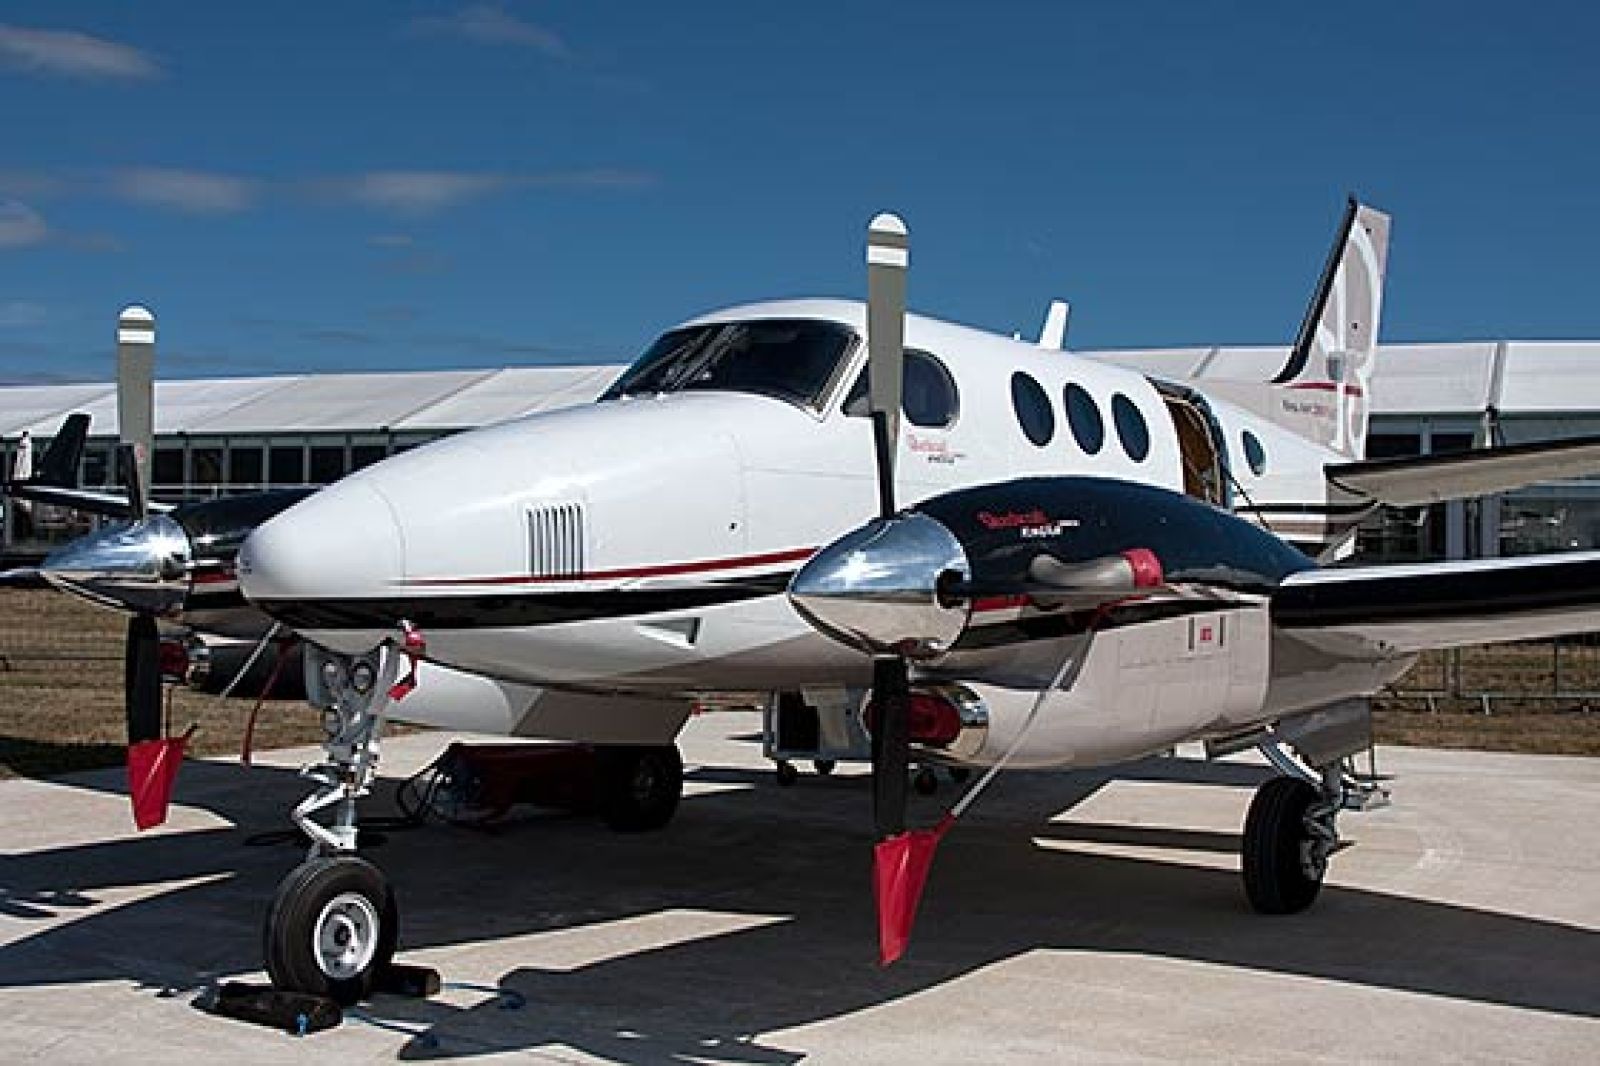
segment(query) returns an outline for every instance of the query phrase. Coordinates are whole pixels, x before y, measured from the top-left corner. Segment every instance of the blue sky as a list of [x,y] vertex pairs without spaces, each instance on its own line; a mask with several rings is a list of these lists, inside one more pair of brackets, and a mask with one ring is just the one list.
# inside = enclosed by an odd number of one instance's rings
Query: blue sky
[[992,329],[1035,331],[1050,297],[1071,299],[1075,347],[1286,342],[1292,334],[1349,190],[1395,214],[1385,339],[1600,337],[1600,16],[1588,4],[1071,2],[507,3],[342,2],[321,4],[13,3],[0,14],[0,381],[108,378],[115,310],[145,301],[161,320],[160,374],[187,377],[335,369],[402,369],[631,359],[664,326],[710,307],[772,296],[861,293],[863,225],[880,208],[898,209],[913,227],[912,307]]

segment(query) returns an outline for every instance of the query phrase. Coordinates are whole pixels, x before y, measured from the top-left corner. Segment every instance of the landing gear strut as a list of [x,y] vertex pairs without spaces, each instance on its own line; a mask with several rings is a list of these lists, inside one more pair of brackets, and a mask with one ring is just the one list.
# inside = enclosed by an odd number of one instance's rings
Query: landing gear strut
[[[313,842],[307,860],[288,874],[279,885],[265,920],[264,943],[267,971],[276,989],[326,997],[348,1005],[368,996],[378,975],[391,964],[397,939],[398,917],[394,894],[381,870],[355,855],[357,844],[356,800],[368,794],[377,770],[381,730],[404,655],[387,642],[370,655],[350,659],[307,646],[308,699],[323,709],[327,760],[304,768],[300,774],[321,786],[295,808],[291,820]],[[334,809],[332,825],[325,825],[311,817],[326,808]]]
[[1338,763],[1322,769],[1320,785],[1314,785],[1302,775],[1273,777],[1259,789],[1251,805],[1244,828],[1242,872],[1247,896],[1254,910],[1267,914],[1288,914],[1303,911],[1313,903],[1319,893],[1331,855],[1341,847],[1336,827],[1336,815],[1346,806],[1347,792],[1342,769]]

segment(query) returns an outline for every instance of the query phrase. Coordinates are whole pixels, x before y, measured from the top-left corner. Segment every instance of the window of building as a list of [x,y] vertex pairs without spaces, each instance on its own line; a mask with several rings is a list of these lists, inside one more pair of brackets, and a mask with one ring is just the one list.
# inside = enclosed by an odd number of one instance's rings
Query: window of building
[[107,486],[115,483],[110,461],[110,449],[102,445],[91,445],[84,450],[82,484],[87,487],[94,488]]
[[1053,437],[1055,425],[1055,417],[1048,395],[1036,379],[1024,372],[1018,371],[1011,377],[1011,391],[1013,406],[1020,427],[1030,441],[1040,447],[1047,445]]
[[1135,403],[1119,392],[1113,397],[1112,406],[1113,420],[1124,451],[1136,462],[1141,462],[1148,456],[1150,445],[1149,431],[1145,419]]
[[1267,457],[1265,449],[1259,438],[1251,430],[1244,430],[1241,439],[1242,447],[1247,464],[1252,472],[1258,477],[1264,475],[1267,464]]
[[259,486],[263,480],[264,465],[263,460],[263,449],[259,446],[235,446],[229,448],[228,459],[228,481],[231,486],[248,487]]
[[313,445],[310,450],[310,468],[309,483],[317,485],[331,484],[345,475],[345,449],[343,445]]
[[214,446],[191,448],[190,459],[191,473],[190,480],[191,484],[209,486],[222,484],[224,480],[223,473],[223,448]]
[[[902,411],[909,424],[927,428],[944,428],[953,424],[959,415],[959,392],[953,377],[941,361],[930,353],[916,349],[906,349],[904,354],[902,390]],[[868,412],[869,371],[863,367],[842,406],[844,413],[851,416],[865,416]]]
[[1067,384],[1064,393],[1064,404],[1069,424],[1079,447],[1085,454],[1092,455],[1097,454],[1103,446],[1105,433],[1103,418],[1097,404],[1087,391],[1077,383]]
[[280,486],[301,485],[305,483],[305,464],[304,448],[297,446],[272,446],[269,451],[269,480],[271,484]]
[[379,444],[356,444],[351,447],[351,471],[358,470],[374,464],[386,457],[387,449],[385,445]]
[[184,453],[182,447],[157,447],[155,452],[151,470],[151,480],[153,485],[169,487],[180,487],[185,483],[184,468]]

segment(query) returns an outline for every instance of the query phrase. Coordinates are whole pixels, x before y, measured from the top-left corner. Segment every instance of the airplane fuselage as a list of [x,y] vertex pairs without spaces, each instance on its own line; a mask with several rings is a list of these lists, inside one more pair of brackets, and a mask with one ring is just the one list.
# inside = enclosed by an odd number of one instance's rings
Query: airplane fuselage
[[[875,513],[871,426],[850,404],[866,365],[862,304],[821,300],[748,305],[692,320],[661,343],[707,335],[706,346],[747,342],[766,361],[797,360],[807,372],[696,386],[694,359],[686,356],[628,394],[454,436],[361,470],[265,524],[250,537],[240,555],[240,583],[251,601],[318,644],[355,655],[392,636],[403,618],[424,631],[433,663],[512,684],[707,702],[746,702],[775,689],[866,685],[871,661],[816,633],[782,596],[790,576],[814,551]],[[956,489],[1039,475],[1085,475],[1204,495],[1219,508],[1318,508],[1327,504],[1322,467],[1336,455],[1247,411],[1200,394],[1163,389],[1139,373],[958,325],[908,315],[905,347],[934,357],[908,360],[907,395],[896,463],[897,498],[907,504]],[[1339,528],[1325,537],[1285,537],[1319,551],[1348,532]]]

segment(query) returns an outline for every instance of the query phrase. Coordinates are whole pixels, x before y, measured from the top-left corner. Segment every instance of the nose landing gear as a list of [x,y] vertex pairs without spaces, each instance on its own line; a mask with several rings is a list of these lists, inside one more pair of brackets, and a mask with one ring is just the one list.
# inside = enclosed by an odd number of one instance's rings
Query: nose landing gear
[[[394,894],[381,870],[355,855],[357,844],[356,800],[368,794],[377,769],[380,737],[393,687],[405,656],[387,643],[372,654],[352,659],[307,646],[308,699],[324,709],[327,761],[306,768],[300,773],[321,786],[295,808],[291,819],[313,842],[307,859],[280,882],[266,917],[263,940],[267,971],[277,990],[326,997],[346,1006],[367,996],[392,961],[398,934],[398,915]],[[331,806],[335,812],[332,826],[320,824],[311,815]]]

